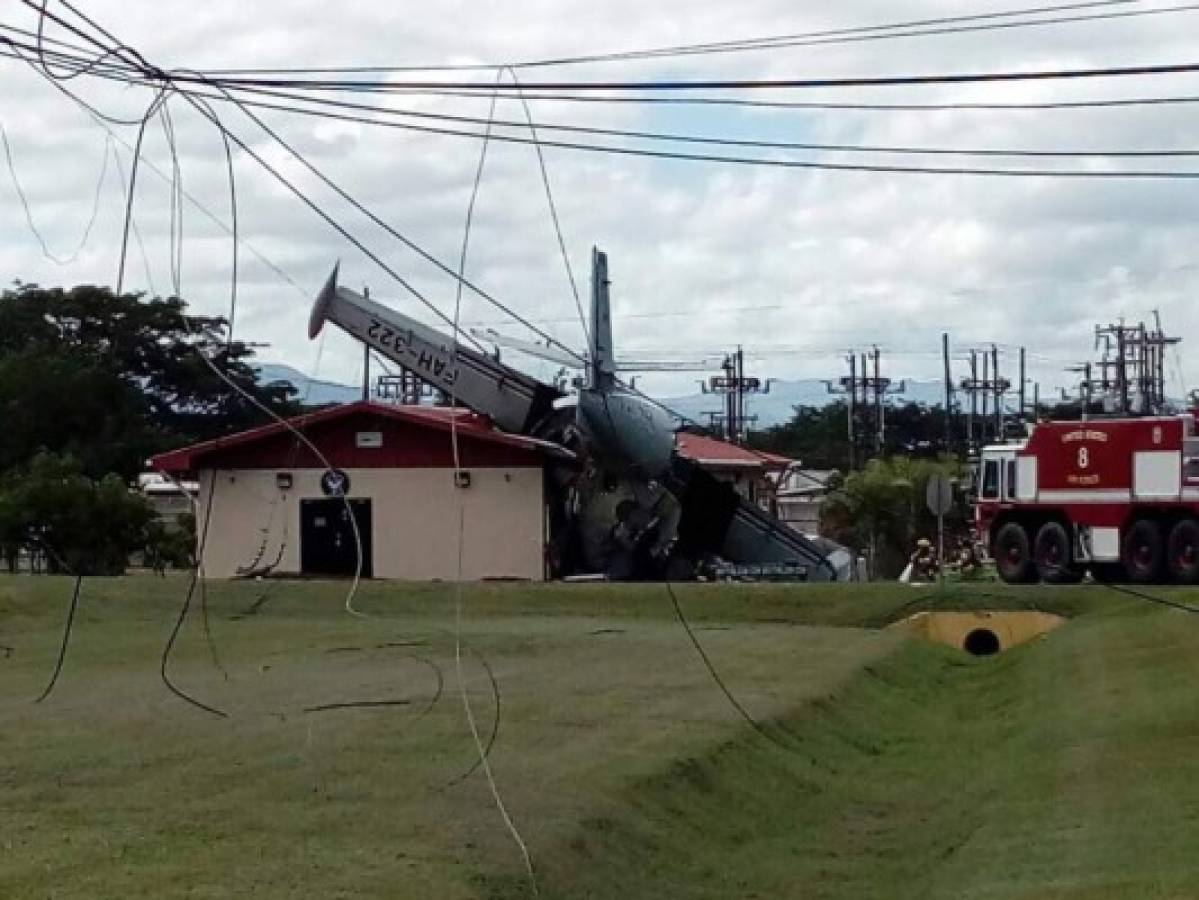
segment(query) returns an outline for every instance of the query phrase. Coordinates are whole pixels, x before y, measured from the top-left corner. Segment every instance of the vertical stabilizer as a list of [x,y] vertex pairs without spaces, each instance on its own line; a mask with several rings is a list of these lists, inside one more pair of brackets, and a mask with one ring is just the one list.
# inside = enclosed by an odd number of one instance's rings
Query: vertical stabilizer
[[592,259],[591,332],[591,345],[589,349],[589,388],[601,389],[611,385],[615,379],[615,364],[613,352],[608,272],[606,254],[597,248],[593,248]]

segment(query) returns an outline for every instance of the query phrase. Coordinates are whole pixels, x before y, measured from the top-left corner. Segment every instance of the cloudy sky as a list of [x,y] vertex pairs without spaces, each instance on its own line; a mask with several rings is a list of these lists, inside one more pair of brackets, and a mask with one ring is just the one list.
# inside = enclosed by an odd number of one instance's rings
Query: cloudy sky
[[[894,377],[939,378],[941,330],[950,331],[956,352],[996,341],[1011,361],[1016,345],[1030,349],[1030,374],[1048,388],[1068,383],[1063,367],[1091,356],[1095,322],[1145,319],[1159,309],[1167,329],[1188,339],[1169,371],[1171,392],[1196,385],[1199,368],[1186,348],[1199,341],[1196,181],[965,177],[791,170],[661,160],[547,149],[546,158],[570,255],[584,298],[591,245],[609,251],[618,346],[640,354],[694,358],[742,344],[763,377],[837,377],[845,350],[878,344]],[[851,0],[841,3],[547,0],[419,3],[314,2],[95,2],[87,12],[160,67],[208,68],[495,63],[997,11],[1032,3]],[[1199,104],[1042,111],[939,111],[749,110],[533,101],[538,122],[793,141],[946,148],[1097,149],[1199,148]],[[77,257],[62,265],[48,259],[30,229],[6,167],[0,167],[0,269],[6,279],[50,284],[114,283],[134,127],[114,127],[115,139],[22,62],[0,58],[0,116],[34,221],[53,254],[69,258],[79,245],[98,197],[96,221]],[[807,78],[1194,62],[1199,10],[1101,21],[678,58],[523,70],[521,79]],[[238,337],[270,344],[260,355],[330,379],[357,380],[361,355],[343,334],[307,341],[307,305],[336,260],[344,282],[427,319],[415,299],[244,155],[235,161],[242,251]],[[264,111],[267,121],[353,196],[436,257],[455,267],[480,142]],[[468,276],[567,344],[581,345],[582,333],[549,216],[533,148],[522,144],[491,144],[480,191],[468,265]],[[200,311],[227,310],[230,248],[229,201],[222,144],[214,128],[177,99],[172,104],[184,190],[181,292]],[[1035,101],[1199,94],[1199,75],[1076,81],[775,93],[771,99],[871,102]],[[221,109],[229,126],[441,309],[453,310],[454,283],[323,188],[239,112]],[[134,210],[145,253],[132,244],[126,286],[160,294],[171,290],[169,152],[157,121],[146,133],[146,160]],[[1199,158],[1135,160],[973,160],[974,164],[1071,168],[1199,170]],[[112,116],[138,116],[150,98],[146,91],[79,80],[70,88]],[[404,96],[382,101],[396,108],[485,117],[488,100]],[[971,160],[823,152],[801,156],[816,161],[949,164]],[[696,375],[650,377],[642,385],[665,394],[689,392]],[[506,316],[467,296],[462,319],[501,326]],[[1,23],[32,28],[34,13],[15,1],[0,8]],[[1093,13],[1182,7],[1183,0],[1144,0]],[[417,74],[419,78],[495,79],[482,72]],[[500,101],[498,117],[521,119],[519,103]]]

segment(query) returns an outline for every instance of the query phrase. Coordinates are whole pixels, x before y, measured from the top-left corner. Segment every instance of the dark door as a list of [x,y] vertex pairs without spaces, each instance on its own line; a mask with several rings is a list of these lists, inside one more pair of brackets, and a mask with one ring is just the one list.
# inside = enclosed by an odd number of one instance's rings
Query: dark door
[[[331,575],[354,576],[357,565],[356,541],[346,501],[340,497],[319,499],[304,499],[300,501],[301,547],[301,573],[308,575]],[[372,577],[372,527],[371,500],[350,498],[349,504],[357,524],[362,545],[362,577]]]

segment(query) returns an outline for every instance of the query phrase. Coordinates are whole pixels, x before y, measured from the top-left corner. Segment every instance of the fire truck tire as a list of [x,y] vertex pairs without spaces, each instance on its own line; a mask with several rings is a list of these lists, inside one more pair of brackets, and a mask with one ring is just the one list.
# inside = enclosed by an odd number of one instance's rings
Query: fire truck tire
[[1199,522],[1193,519],[1182,519],[1173,526],[1168,537],[1166,554],[1167,564],[1171,578],[1175,582],[1189,584],[1199,583]]
[[1053,584],[1075,583],[1081,575],[1072,568],[1071,540],[1067,529],[1058,522],[1047,522],[1038,530],[1033,549],[1033,558],[1037,573],[1042,581]]
[[1146,519],[1141,519],[1133,522],[1124,536],[1122,543],[1122,561],[1130,582],[1141,584],[1149,584],[1159,581],[1162,574],[1165,555],[1161,530],[1156,522]]
[[1037,572],[1033,562],[1028,533],[1022,525],[1016,522],[1008,522],[999,529],[994,540],[992,555],[996,562],[996,569],[1001,579],[1008,583],[1029,583],[1037,580]]

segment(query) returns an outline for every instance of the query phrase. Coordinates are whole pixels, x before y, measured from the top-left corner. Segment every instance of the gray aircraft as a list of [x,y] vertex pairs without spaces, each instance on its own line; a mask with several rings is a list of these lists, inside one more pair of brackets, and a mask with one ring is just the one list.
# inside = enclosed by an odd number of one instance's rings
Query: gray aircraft
[[[837,544],[801,535],[737,494],[732,487],[676,453],[674,418],[662,406],[620,381],[613,346],[606,254],[593,249],[588,350],[576,356],[536,344],[485,334],[498,347],[494,355],[475,350],[435,329],[339,285],[336,266],[314,303],[308,327],[314,339],[328,320],[460,404],[486,416],[501,430],[549,441],[566,451],[553,468],[549,494],[551,566],[557,576],[600,574],[610,578],[689,578],[707,572],[731,576],[822,581],[849,579],[851,555]],[[499,343],[585,371],[574,396],[499,361]]]

